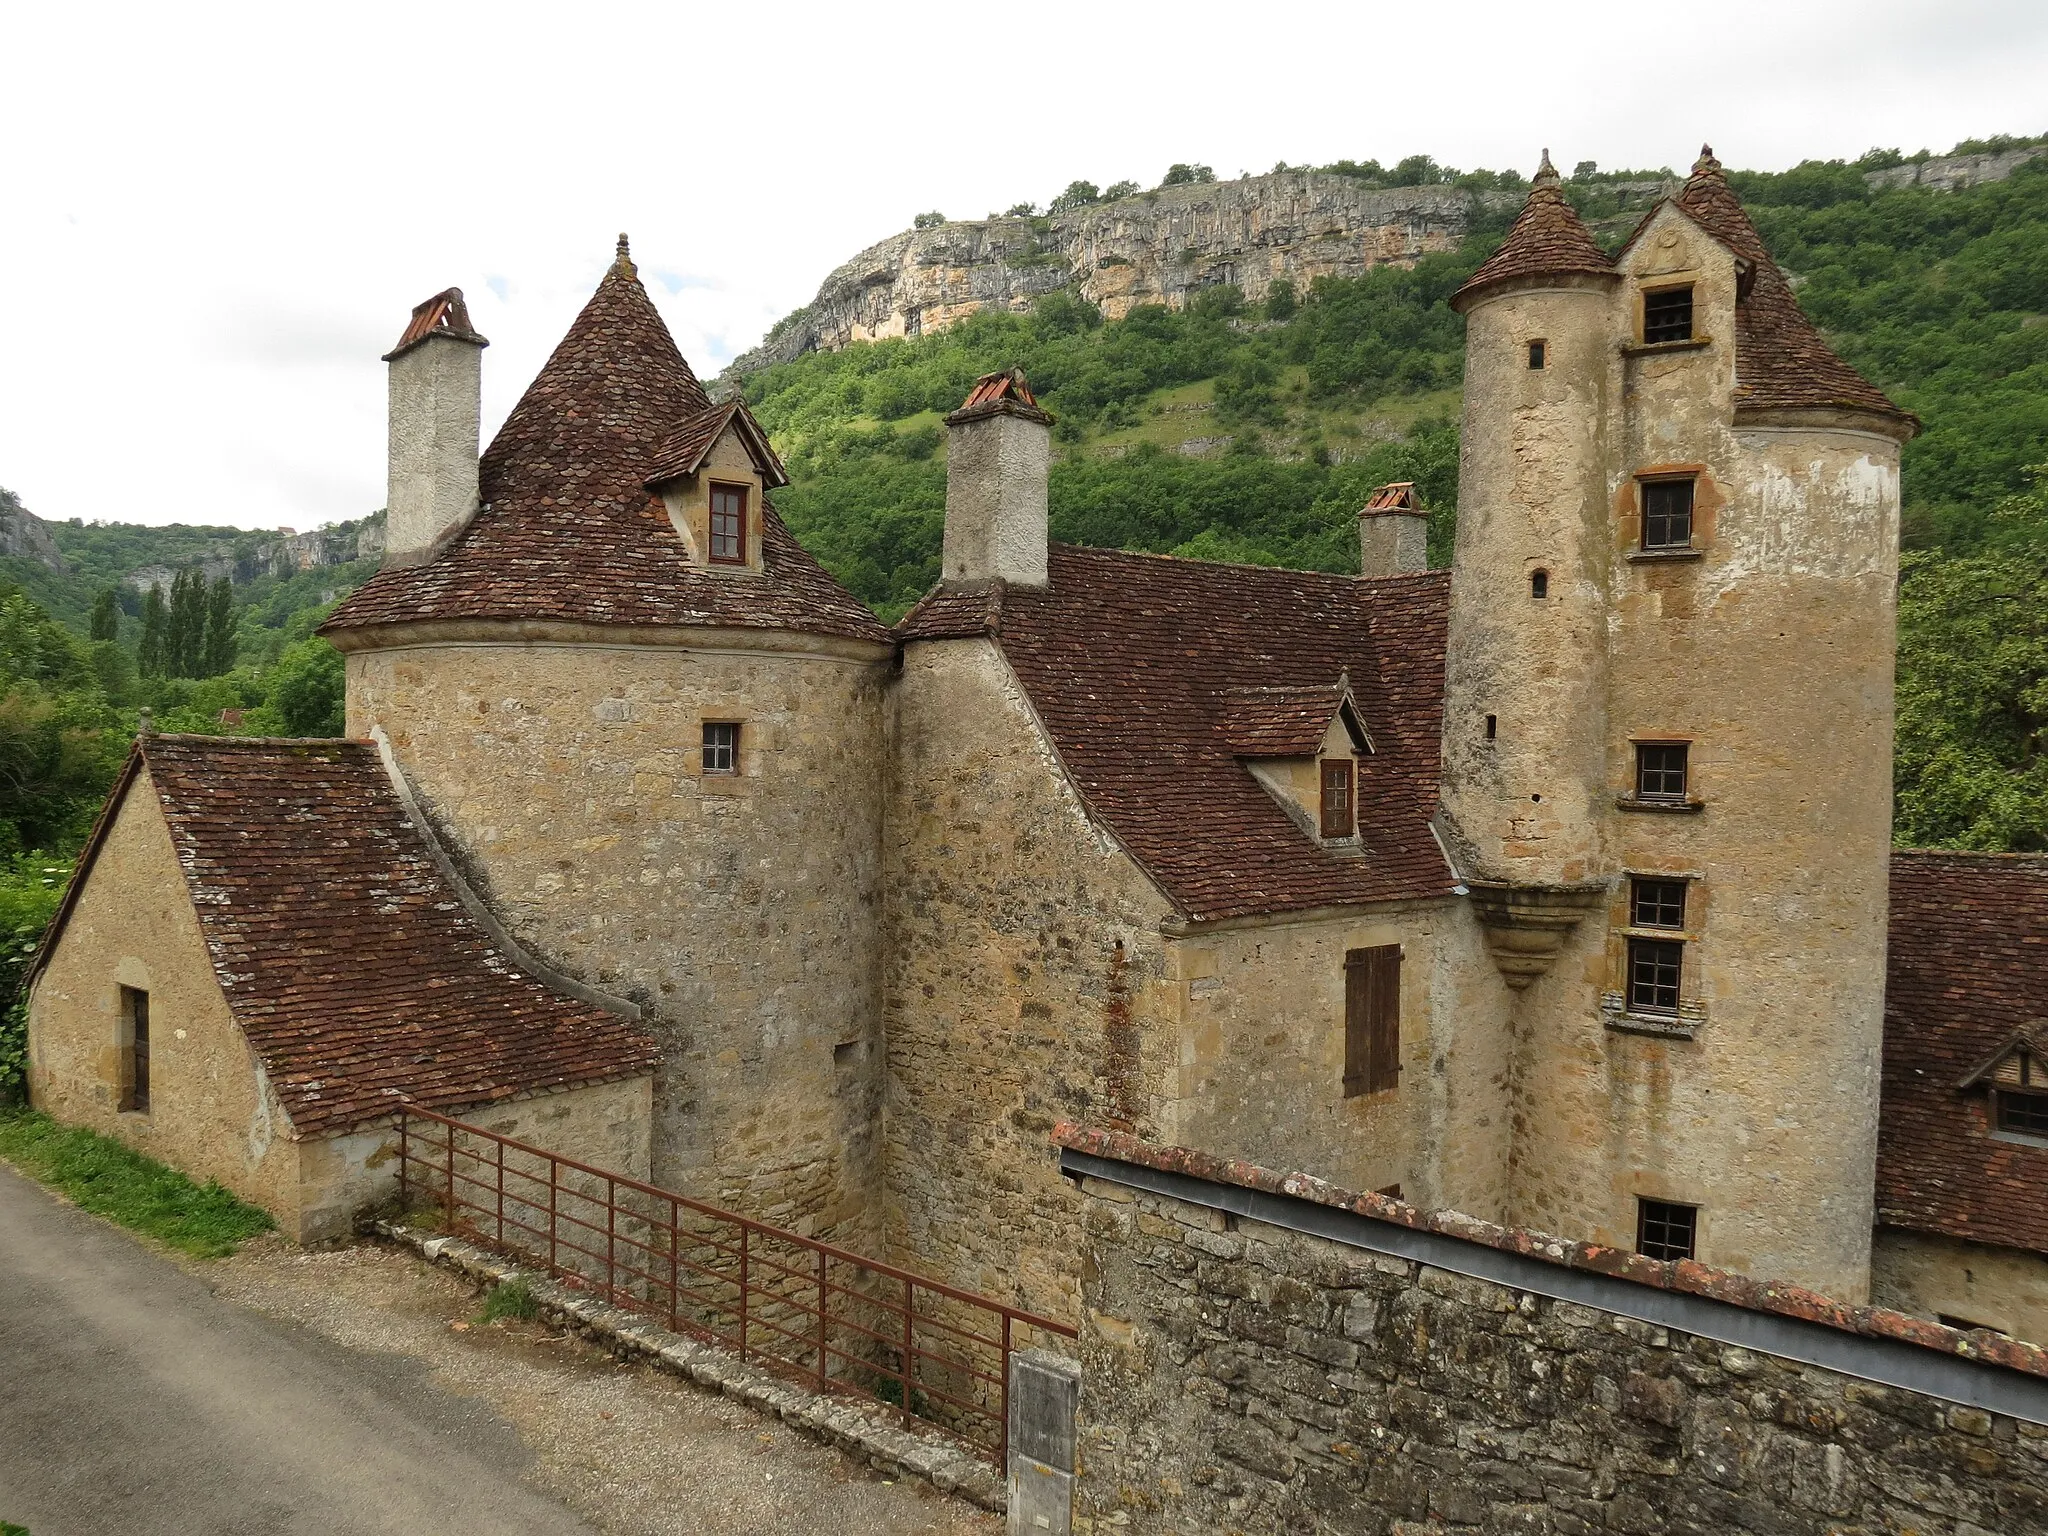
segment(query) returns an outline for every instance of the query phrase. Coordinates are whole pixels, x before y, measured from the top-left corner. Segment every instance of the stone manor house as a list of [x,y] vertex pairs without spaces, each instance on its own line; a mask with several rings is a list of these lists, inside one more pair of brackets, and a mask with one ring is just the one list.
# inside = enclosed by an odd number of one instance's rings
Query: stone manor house
[[799,547],[772,504],[785,470],[743,401],[713,402],[671,340],[621,243],[617,261],[488,448],[478,455],[482,339],[453,289],[420,306],[391,355],[388,557],[322,631],[347,655],[346,741],[142,737],[33,975],[34,1100],[259,1199],[305,1239],[333,1234],[390,1188],[389,1110],[400,1095],[1049,1313],[1076,1314],[1078,1209],[1048,1132],[1068,1119],[1484,1217],[2048,1340],[2048,859],[1889,848],[1899,448],[1918,424],[1828,350],[1709,155],[1612,258],[1595,245],[1546,165],[1504,247],[1454,298],[1469,325],[1456,564],[1430,572],[1412,488],[1387,487],[1362,514],[1359,577],[1233,566],[1048,543],[1049,418],[1017,373],[985,377],[951,417],[942,580],[889,630]]

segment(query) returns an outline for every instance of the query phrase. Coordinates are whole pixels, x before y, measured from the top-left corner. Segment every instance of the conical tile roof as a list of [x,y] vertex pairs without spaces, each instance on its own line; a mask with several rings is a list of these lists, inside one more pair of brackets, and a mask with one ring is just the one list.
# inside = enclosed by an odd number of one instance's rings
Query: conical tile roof
[[1506,282],[1571,273],[1614,275],[1614,264],[1599,247],[1562,192],[1560,178],[1551,163],[1546,149],[1528,198],[1502,246],[1450,300],[1454,308],[1461,308],[1481,291]]
[[640,282],[622,241],[618,258],[481,458],[481,511],[445,551],[426,565],[382,570],[341,605],[323,628],[328,632],[385,624],[445,619],[517,619],[656,626],[690,625],[774,628],[883,641],[888,631],[799,546],[771,505],[762,509],[763,574],[753,578],[694,567],[660,500],[645,484],[677,429],[712,406]]
[[1710,147],[1705,147],[1674,204],[1747,266],[1737,302],[1735,348],[1737,409],[1844,408],[1877,412],[1918,426],[1916,420],[1839,358],[1800,309],[1793,292],[1725,176]]

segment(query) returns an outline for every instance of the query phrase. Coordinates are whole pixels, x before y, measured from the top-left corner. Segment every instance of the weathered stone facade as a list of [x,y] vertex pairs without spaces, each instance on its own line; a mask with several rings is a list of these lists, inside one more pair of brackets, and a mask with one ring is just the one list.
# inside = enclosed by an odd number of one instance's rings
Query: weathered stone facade
[[[270,1212],[287,1234],[304,1243],[346,1237],[361,1210],[392,1198],[397,1187],[397,1137],[387,1122],[340,1134],[299,1137],[223,993],[148,771],[144,768],[109,826],[86,883],[35,983],[30,1006],[30,1096],[35,1107],[63,1121],[107,1134],[198,1179],[214,1181]],[[650,1080],[643,1076],[521,1098],[476,1111],[474,1118],[501,1134],[644,1177],[649,1143]],[[129,1084],[121,988],[147,993],[150,1011],[150,1093],[146,1112],[121,1108]]]
[[2048,1427],[1641,1320],[1091,1178],[1086,1181],[1080,1462],[1074,1529],[1091,1532],[1429,1536],[1454,1530],[1843,1536],[1852,1532],[2018,1533],[2048,1528]]
[[[655,1092],[655,1178],[666,1185],[820,1235],[858,1239],[872,1187],[882,1059],[876,990],[879,921],[882,647],[771,631],[614,631],[479,623],[390,635],[348,657],[349,733],[380,729],[450,851],[520,944],[572,977],[633,998],[665,1046]],[[704,774],[701,743],[706,720],[739,724],[737,772]]]
[[1986,1327],[2029,1341],[2048,1340],[2048,1264],[2038,1252],[1881,1225],[1874,1234],[1871,1266],[1871,1301],[1917,1316],[1951,1319],[1961,1324]]

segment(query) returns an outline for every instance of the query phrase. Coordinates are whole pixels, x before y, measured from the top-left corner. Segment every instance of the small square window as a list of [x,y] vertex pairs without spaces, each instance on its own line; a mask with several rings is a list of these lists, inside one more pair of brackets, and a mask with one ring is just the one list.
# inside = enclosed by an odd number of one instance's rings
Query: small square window
[[1681,941],[1629,938],[1628,943],[1627,1005],[1630,1012],[1648,1015],[1677,1016],[1684,945]]
[[736,774],[740,729],[740,724],[733,722],[705,722],[703,728],[702,771],[706,773],[725,774]]
[[713,563],[746,563],[746,527],[747,491],[745,487],[713,484],[710,493],[709,556]]
[[1676,803],[1685,802],[1688,794],[1688,746],[1684,744],[1639,744],[1636,748],[1636,796],[1639,800]]
[[1354,782],[1354,763],[1347,758],[1325,758],[1321,766],[1321,791],[1320,820],[1321,834],[1325,839],[1351,837],[1355,830]]
[[1531,340],[1528,344],[1528,367],[1532,370],[1543,370],[1546,365],[1546,343],[1542,340]]
[[1631,903],[1631,926],[1683,929],[1685,921],[1686,882],[1680,880],[1638,879],[1632,880]]
[[1642,486],[1643,527],[1641,544],[1644,549],[1681,549],[1691,547],[1695,483],[1691,477],[1673,479],[1646,481]]
[[1651,291],[1644,294],[1644,343],[1651,344],[1691,340],[1693,335],[1693,289],[1690,284]]
[[1639,1199],[1637,1251],[1646,1256],[1661,1260],[1682,1260],[1695,1258],[1698,1206],[1646,1199]]
[[1996,1092],[1996,1126],[2002,1132],[2038,1138],[2048,1138],[2048,1094],[2001,1091]]

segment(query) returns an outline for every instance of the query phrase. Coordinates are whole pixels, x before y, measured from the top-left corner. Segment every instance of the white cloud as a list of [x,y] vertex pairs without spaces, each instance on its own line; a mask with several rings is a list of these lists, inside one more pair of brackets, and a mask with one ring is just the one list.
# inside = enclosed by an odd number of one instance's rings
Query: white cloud
[[1206,160],[1224,174],[1293,162],[1430,153],[1454,165],[1529,165],[1545,144],[1564,162],[1683,167],[1706,138],[1730,165],[1770,167],[1887,144],[1941,148],[1963,136],[2040,131],[2048,10],[2035,4],[1822,0],[1796,7],[1739,0],[1705,16],[1667,16],[1616,3],[1399,8],[1313,2],[1269,11],[1044,4],[1032,10],[834,5],[682,6],[625,0],[605,8],[365,3],[341,9],[218,4],[9,7],[0,26],[10,85],[0,108],[0,479],[44,516],[305,526],[370,510],[382,502],[383,352],[422,296],[459,283],[486,335],[486,419],[500,420],[595,284],[623,227],[685,354],[707,376],[813,291],[828,269],[933,206],[961,217],[1049,197],[1071,179],[1154,181],[1171,160]]

